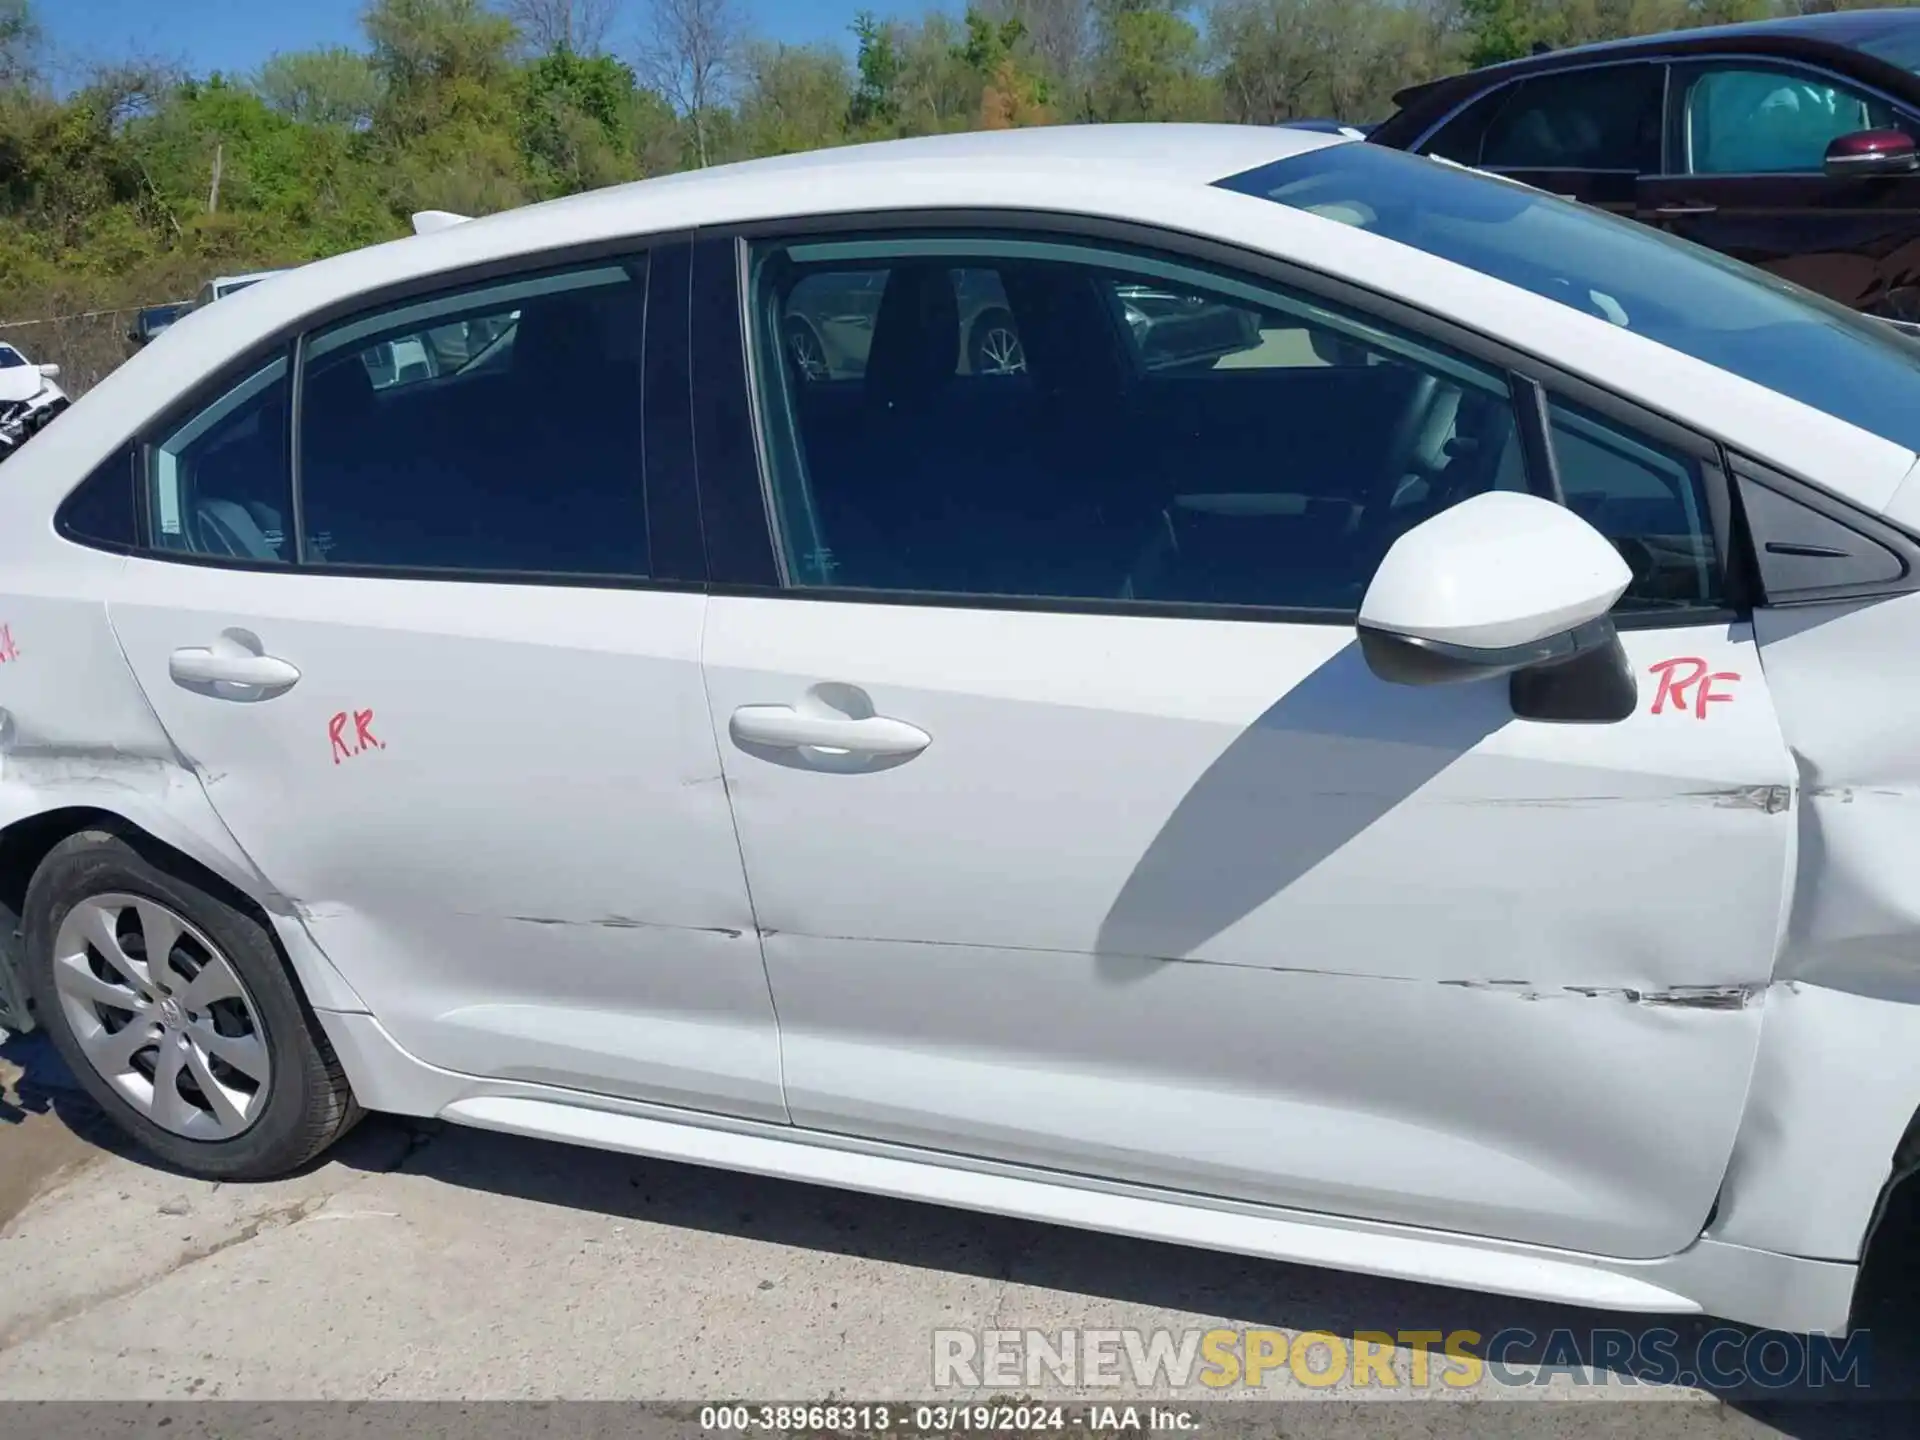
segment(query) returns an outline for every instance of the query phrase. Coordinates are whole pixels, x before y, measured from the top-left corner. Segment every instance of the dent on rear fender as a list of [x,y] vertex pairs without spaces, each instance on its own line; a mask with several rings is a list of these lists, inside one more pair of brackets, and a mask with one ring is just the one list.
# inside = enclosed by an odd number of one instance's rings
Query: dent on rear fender
[[[57,810],[94,810],[118,818],[212,871],[268,911],[311,1002],[321,1008],[362,1009],[359,999],[299,926],[292,899],[280,893],[238,845],[209,802],[204,782],[216,781],[177,748],[160,724],[122,655],[102,602],[0,590],[0,830]],[[80,594],[106,581],[85,574],[118,557],[86,556],[60,572],[63,588]]]
[[1920,595],[1757,613],[1755,625],[1768,687],[1800,776],[1795,872],[1753,1079],[1713,1233],[1719,1238],[1814,1259],[1857,1259],[1899,1141],[1920,1106],[1920,729],[1912,721],[1920,702]]

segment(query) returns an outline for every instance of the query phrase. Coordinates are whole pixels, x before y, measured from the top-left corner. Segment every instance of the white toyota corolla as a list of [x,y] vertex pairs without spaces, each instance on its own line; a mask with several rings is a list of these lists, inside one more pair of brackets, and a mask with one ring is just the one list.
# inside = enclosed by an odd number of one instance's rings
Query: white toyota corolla
[[186,316],[11,462],[0,490],[0,896],[21,914],[15,966],[38,1018],[106,1111],[166,1161],[206,1176],[263,1177],[302,1164],[370,1108],[1314,1264],[1638,1311],[1704,1311],[1786,1329],[1842,1329],[1875,1218],[1920,1155],[1920,348],[1795,289],[1649,230],[1497,180],[1337,137],[1273,129],[1139,126],[959,136],[785,158],[603,191],[337,257]]

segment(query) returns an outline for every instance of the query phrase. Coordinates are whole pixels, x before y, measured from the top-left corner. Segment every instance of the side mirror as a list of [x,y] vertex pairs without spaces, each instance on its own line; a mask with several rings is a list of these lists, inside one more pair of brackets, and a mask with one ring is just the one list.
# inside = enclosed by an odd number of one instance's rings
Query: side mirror
[[1824,153],[1823,170],[1829,176],[1840,178],[1911,173],[1920,167],[1920,153],[1913,138],[1904,132],[1896,129],[1869,129],[1841,135],[1830,142]]
[[[1517,712],[1539,719],[1612,720],[1631,714],[1638,697],[1608,612],[1633,577],[1614,545],[1571,511],[1546,499],[1514,492],[1489,492],[1452,506],[1399,537],[1378,567],[1363,601],[1357,625],[1362,652],[1374,674],[1395,684],[1432,685],[1512,675]],[[1541,685],[1542,677],[1554,677],[1566,683]]]
[[58,378],[61,372],[61,367],[57,364],[39,364],[38,369],[42,377],[49,379]]

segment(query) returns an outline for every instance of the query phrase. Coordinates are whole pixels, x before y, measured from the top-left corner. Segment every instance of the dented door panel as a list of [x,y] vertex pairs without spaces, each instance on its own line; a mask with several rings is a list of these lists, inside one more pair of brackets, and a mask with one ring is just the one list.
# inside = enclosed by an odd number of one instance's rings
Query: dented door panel
[[[1616,726],[1517,722],[1502,682],[1416,689],[1377,682],[1344,628],[715,597],[706,645],[708,684],[781,1021],[788,1100],[796,1123],[1236,1197],[1640,1257],[1678,1251],[1699,1233],[1724,1172],[1753,1058],[1793,851],[1792,774],[1748,634],[1722,624],[1625,636],[1642,687],[1639,712]],[[848,693],[933,737],[919,756],[874,767],[751,752],[727,735],[728,716],[743,705],[820,703]]]
[[[240,844],[402,1047],[447,1070],[567,1086],[764,1119],[784,1120],[773,1014],[699,677],[700,595],[247,572],[134,560],[110,605],[114,626],[148,698]],[[176,678],[170,658],[181,648],[238,647],[285,660],[299,675],[285,691],[245,693]]]
[[1791,912],[1769,1002],[1759,1064],[1715,1233],[1740,1243],[1816,1258],[1855,1259],[1900,1138],[1920,1107],[1920,782],[1920,738],[1913,719],[1920,706],[1920,594],[1759,612],[1754,621],[1763,665],[1801,781],[1797,864]]
[[[201,864],[258,900],[279,919],[290,913],[246,858],[207,801],[201,782],[162,728],[118,649],[103,597],[125,564],[120,556],[62,546],[52,558],[16,553],[7,563],[5,595],[0,595],[0,830],[48,812],[94,813],[124,821]],[[334,970],[318,961],[301,969],[301,978],[316,1006],[357,1009],[359,1000]],[[15,969],[4,999],[0,1028],[27,1029],[24,980]],[[9,944],[0,955],[0,967],[17,961],[17,948]]]

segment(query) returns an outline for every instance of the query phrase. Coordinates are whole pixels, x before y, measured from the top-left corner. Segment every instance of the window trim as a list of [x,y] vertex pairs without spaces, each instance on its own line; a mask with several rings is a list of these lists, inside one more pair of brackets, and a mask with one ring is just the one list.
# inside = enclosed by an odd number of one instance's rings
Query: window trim
[[[655,303],[654,284],[661,256],[676,248],[690,248],[694,231],[678,229],[617,237],[493,259],[455,269],[408,277],[341,297],[311,311],[245,349],[146,420],[131,439],[136,507],[136,544],[125,554],[154,562],[247,572],[359,579],[395,579],[447,583],[679,592],[703,590],[704,575],[635,575],[614,573],[308,563],[303,550],[305,521],[300,509],[299,400],[307,338],[341,321],[404,302],[539,274],[583,267],[599,261],[645,257],[644,314],[650,317]],[[300,535],[288,561],[267,561],[162,549],[154,544],[151,508],[152,451],[165,438],[245,378],[278,357],[289,366],[288,430],[289,502],[295,509],[288,533]],[[651,321],[643,320],[641,383],[635,402],[643,407],[643,430],[638,463],[649,550],[658,557],[656,493],[647,464],[648,436],[662,414],[655,406],[690,404],[690,396],[659,395],[647,384]],[[679,557],[686,539],[701,544],[704,530],[679,522],[690,533],[667,541]],[[698,493],[691,465],[682,487]]]
[[[783,585],[779,535],[773,506],[770,438],[759,406],[761,357],[751,343],[751,279],[747,258],[753,244],[821,234],[952,228],[1036,234],[1140,249],[1262,280],[1374,317],[1502,372],[1514,397],[1516,427],[1523,419],[1518,393],[1524,381],[1690,456],[1699,465],[1725,605],[1669,611],[1633,611],[1612,616],[1618,630],[1681,628],[1745,620],[1732,559],[1728,484],[1719,442],[1678,421],[1590,383],[1505,342],[1407,301],[1290,261],[1206,236],[1136,222],[1050,211],[979,208],[861,211],[745,222],[725,227],[735,259],[734,290],[754,434],[761,536],[768,551],[767,568],[758,575],[716,564],[708,584],[711,594],[818,601],[1277,623],[1353,625],[1356,612],[1309,608],[1049,597],[991,596],[917,591]],[[707,468],[696,466],[704,517],[715,514]],[[1538,494],[1542,484],[1528,456],[1528,488]]]

